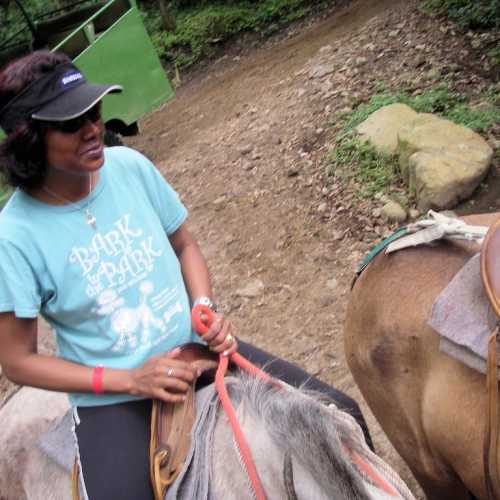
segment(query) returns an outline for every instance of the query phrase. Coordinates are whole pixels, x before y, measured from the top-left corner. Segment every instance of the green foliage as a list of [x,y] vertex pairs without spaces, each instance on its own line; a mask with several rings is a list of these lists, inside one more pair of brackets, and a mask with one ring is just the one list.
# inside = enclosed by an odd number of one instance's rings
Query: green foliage
[[179,67],[191,65],[203,57],[210,56],[213,52],[214,44],[224,40],[239,32],[251,27],[247,9],[238,6],[210,5],[205,7],[200,11],[182,15],[177,21],[177,29],[175,34],[168,33],[163,35],[163,55],[169,57],[175,61]]
[[378,153],[373,146],[366,142],[354,137],[350,134],[344,137],[330,154],[327,170],[327,175],[333,175],[344,180],[353,179],[362,185],[361,189],[359,193],[360,197],[372,197],[376,192],[386,191],[389,186],[399,181],[399,175],[397,159],[394,155]]
[[319,6],[328,4],[329,0],[263,0],[257,1],[241,0],[209,2],[201,0],[183,1],[178,0],[170,5],[170,11],[176,22],[177,27],[175,33],[166,33],[162,31],[160,18],[155,3],[144,4],[144,20],[160,57],[180,68],[190,66],[201,59],[212,56],[216,52],[217,45],[242,32],[256,32],[266,37],[292,21],[302,17]]
[[[282,26],[302,17],[313,10],[333,2],[333,0],[181,0],[164,1],[169,14],[175,21],[177,28],[175,33],[165,33],[157,0],[138,0],[145,23],[154,45],[161,58],[179,68],[190,66],[199,60],[214,54],[218,44],[227,40],[241,32],[256,32],[265,37],[279,30]],[[31,43],[31,38],[26,21],[14,0],[1,0],[0,5],[0,47],[4,45],[9,46],[20,43]],[[30,19],[34,21],[47,12],[74,4],[76,0],[20,0]],[[99,0],[88,0],[84,3],[95,3]]]
[[[13,2],[8,2],[0,6],[0,46],[7,42],[10,46],[9,39],[13,42],[19,42],[28,39],[29,33],[28,31],[24,32],[23,28],[27,26],[26,21],[17,5]],[[24,7],[31,20],[32,20],[39,15],[44,4],[43,0],[34,0],[31,2],[22,2]]]
[[434,113],[477,131],[484,131],[496,122],[500,122],[500,108],[498,102],[499,91],[493,91],[484,96],[484,100],[490,102],[490,106],[479,108],[472,108],[467,105],[465,96],[456,92],[451,91],[445,83],[414,96],[402,91],[391,93],[386,91],[373,95],[369,102],[360,105],[351,113],[339,117],[344,121],[344,132],[349,132],[369,117],[372,113],[385,106],[398,102],[406,104],[418,112]]
[[495,66],[500,66],[500,46],[498,46],[488,51],[488,55],[493,61]]
[[463,28],[472,29],[488,29],[500,27],[500,4],[499,0],[426,0],[423,4],[424,11],[435,12],[442,14],[447,14],[449,18]]
[[368,103],[360,105],[350,113],[345,114],[341,114],[338,118],[344,122],[344,131],[349,132],[352,130],[358,125],[367,119],[372,113],[385,106],[399,102],[404,97],[402,93],[393,94],[382,91],[382,92],[373,96]]
[[500,123],[500,107],[492,105],[488,106],[482,106],[475,108],[471,108],[465,104],[454,106],[447,115],[448,118],[456,123],[460,124],[477,131],[482,131],[487,129],[492,125],[496,123]]
[[[28,28],[28,21],[19,6],[12,0],[4,0],[0,2],[0,50],[17,44],[24,43],[30,44],[32,40],[32,36]],[[36,24],[37,21],[49,19],[55,15],[59,15],[97,3],[103,0],[85,0],[79,1],[77,6],[75,6],[75,0],[21,0],[20,2],[27,16],[32,23]]]
[[0,172],[0,210],[1,210],[9,198],[12,193],[13,188],[12,188],[7,184],[5,176],[3,172]]
[[5,203],[6,203],[12,192],[12,188],[11,188],[4,183],[2,179],[0,182],[0,210],[2,209]]

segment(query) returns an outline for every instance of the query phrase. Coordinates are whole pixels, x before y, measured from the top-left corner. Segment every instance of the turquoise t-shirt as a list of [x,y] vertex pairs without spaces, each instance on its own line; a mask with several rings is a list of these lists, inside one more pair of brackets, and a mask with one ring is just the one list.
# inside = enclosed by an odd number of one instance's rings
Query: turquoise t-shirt
[[[105,148],[105,160],[98,183],[90,195],[76,204],[56,206],[43,203],[17,189],[0,214],[0,312],[13,311],[18,318],[35,318],[40,313],[55,330],[59,357],[84,365],[123,368],[140,367],[151,355],[169,351],[180,344],[199,340],[191,326],[189,301],[178,260],[167,237],[178,229],[187,217],[187,212],[175,192],[166,182],[149,160],[136,151],[123,147]],[[83,406],[108,404],[137,399],[129,395],[70,394],[71,404]],[[96,229],[86,223],[85,210],[87,204],[96,221]]]

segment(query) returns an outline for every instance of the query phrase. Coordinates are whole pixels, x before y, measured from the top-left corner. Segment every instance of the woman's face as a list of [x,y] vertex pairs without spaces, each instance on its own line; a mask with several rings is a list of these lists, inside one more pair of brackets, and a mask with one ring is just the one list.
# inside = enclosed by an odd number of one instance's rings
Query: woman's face
[[[104,149],[103,137],[104,127],[99,113],[100,103],[96,113],[95,106],[82,117],[77,118],[74,122],[70,121],[59,124],[47,124],[45,133],[46,155],[48,168],[63,171],[67,173],[82,174],[92,172],[100,168],[104,162],[103,147]],[[80,125],[75,132],[73,127]]]

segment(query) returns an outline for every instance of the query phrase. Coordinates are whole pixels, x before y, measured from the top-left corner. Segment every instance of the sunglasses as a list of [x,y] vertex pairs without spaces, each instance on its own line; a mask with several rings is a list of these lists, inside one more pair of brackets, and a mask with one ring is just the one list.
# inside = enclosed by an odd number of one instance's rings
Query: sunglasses
[[82,115],[73,119],[68,120],[64,121],[51,121],[45,122],[48,127],[54,130],[67,134],[73,134],[77,132],[85,125],[87,121],[94,123],[98,122],[101,118],[101,107],[100,102]]

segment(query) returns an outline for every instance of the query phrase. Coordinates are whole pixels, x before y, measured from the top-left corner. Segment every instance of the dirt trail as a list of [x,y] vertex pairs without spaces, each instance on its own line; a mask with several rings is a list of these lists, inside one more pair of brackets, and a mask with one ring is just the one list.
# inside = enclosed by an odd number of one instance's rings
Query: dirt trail
[[[218,300],[235,323],[237,332],[242,338],[298,364],[362,402],[345,362],[343,351],[342,326],[347,295],[354,270],[366,248],[356,239],[337,237],[343,216],[325,221],[315,208],[325,191],[313,180],[313,172],[318,169],[328,145],[328,134],[322,129],[327,119],[329,101],[320,96],[306,94],[307,71],[314,67],[316,54],[334,43],[348,44],[350,34],[370,31],[369,23],[394,13],[404,2],[366,0],[352,3],[327,19],[290,38],[266,46],[238,60],[224,60],[205,76],[181,88],[173,102],[149,116],[141,123],[142,135],[128,142],[155,160],[167,178],[181,194],[190,211],[189,225],[200,241],[211,268]],[[417,486],[363,404],[377,449],[403,476],[417,493]],[[336,67],[344,63],[342,48],[331,61]]]
[[[366,217],[352,216],[361,203],[355,195],[345,193],[336,181],[324,184],[325,156],[334,143],[336,113],[349,111],[361,100],[369,98],[380,81],[391,89],[404,87],[421,91],[447,76],[464,89],[484,90],[486,83],[469,72],[476,59],[470,55],[470,41],[454,32],[453,27],[418,13],[415,1],[377,0],[344,1],[325,19],[290,31],[243,55],[226,56],[178,90],[174,100],[143,119],[141,135],[126,142],[151,157],[180,194],[190,211],[189,226],[200,242],[209,263],[218,301],[234,322],[238,336],[297,364],[360,401],[379,454],[396,468],[419,498],[424,498],[410,474],[385,437],[356,388],[344,358],[342,332],[346,303],[354,270],[380,230]],[[0,398],[12,389],[0,375]],[[41,334],[42,345],[51,349],[46,332]],[[466,73],[460,62],[469,56]]]
[[[171,155],[171,147],[177,147],[180,141],[201,140],[200,134],[207,128],[212,129],[232,116],[247,105],[262,105],[262,100],[268,97],[279,98],[274,88],[283,79],[290,79],[321,47],[348,36],[352,32],[374,17],[390,9],[394,9],[403,4],[402,0],[363,0],[355,2],[342,1],[338,3],[352,3],[347,7],[339,6],[339,12],[312,26],[307,30],[279,43],[270,43],[254,52],[239,63],[223,61],[219,69],[216,64],[208,74],[179,89],[175,100],[167,104],[167,109],[157,111],[143,121],[141,129],[156,139],[154,144],[155,156]],[[169,123],[176,123],[173,128]]]

